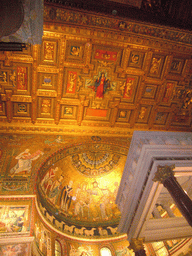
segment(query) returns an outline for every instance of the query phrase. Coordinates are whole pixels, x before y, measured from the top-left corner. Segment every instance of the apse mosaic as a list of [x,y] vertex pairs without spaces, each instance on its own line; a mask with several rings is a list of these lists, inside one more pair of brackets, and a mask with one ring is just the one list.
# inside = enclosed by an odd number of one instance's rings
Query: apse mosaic
[[115,203],[116,196],[123,169],[126,159],[127,148],[112,144],[103,144],[102,141],[100,143],[96,142],[75,145],[63,148],[48,157],[40,167],[37,182],[37,187],[39,202],[39,206],[41,211],[45,217],[53,226],[62,231],[73,235],[86,236],[90,237],[99,236],[113,235],[117,234],[117,226],[120,216],[120,212]]
[[[50,135],[2,135],[0,141],[0,166],[1,170],[0,177],[0,187],[1,195],[24,195],[37,193],[40,211],[45,219],[53,226],[64,233],[75,236],[92,238],[95,237],[114,236],[118,235],[117,230],[117,226],[120,216],[120,212],[115,204],[115,200],[130,143],[132,137],[123,138],[113,137],[113,138],[94,136],[86,136],[82,137],[76,136]],[[5,233],[12,229],[13,232],[23,232],[30,227],[24,227],[26,222],[16,225],[8,228],[2,218],[2,229]],[[21,209],[13,205],[11,208],[17,218],[26,219],[25,207]],[[8,216],[8,208],[1,205],[1,212],[5,212],[2,216]],[[23,216],[19,215],[21,211]]]
[[[39,219],[37,219],[35,225],[34,233],[35,239],[35,243],[39,251],[45,255],[52,256],[51,245],[53,248],[53,244],[55,244],[55,255],[60,255],[59,252],[62,252],[61,255],[79,256],[83,255],[86,256],[105,255],[132,256],[134,255],[133,251],[128,249],[129,243],[126,239],[126,237],[122,237],[121,239],[114,240],[110,240],[106,241],[105,239],[100,239],[99,243],[94,243],[90,240],[87,239],[86,241],[69,239],[66,236],[65,239],[62,235],[58,234],[53,238],[55,239],[50,240],[51,234],[50,230],[47,229]],[[52,243],[49,242],[52,241]]]

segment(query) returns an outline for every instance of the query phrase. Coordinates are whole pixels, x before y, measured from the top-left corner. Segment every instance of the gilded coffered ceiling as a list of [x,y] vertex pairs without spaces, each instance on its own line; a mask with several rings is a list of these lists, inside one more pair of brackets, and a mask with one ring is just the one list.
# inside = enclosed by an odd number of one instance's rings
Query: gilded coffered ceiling
[[0,91],[1,95],[0,106],[0,122],[1,132],[37,132],[93,134],[130,135],[134,129],[148,130],[191,131],[192,63],[191,56],[192,52],[191,41],[192,36],[190,32],[135,22],[111,16],[101,16],[85,12],[55,7],[47,4],[44,11],[44,33],[42,45],[30,45],[22,52],[0,52]]
[[[22,209],[26,211],[26,216],[31,214],[31,221],[23,224],[28,232],[34,232],[38,245],[45,244],[38,235],[45,229],[68,240],[68,252],[73,249],[70,243],[74,242],[76,250],[81,247],[76,241],[91,241],[105,244],[107,239],[125,243],[125,236],[116,231],[121,214],[114,202],[123,171],[132,136],[134,130],[191,131],[192,118],[191,114],[192,92],[192,35],[189,31],[141,22],[133,21],[121,17],[96,13],[45,3],[44,10],[44,34],[41,45],[26,45],[22,52],[0,51],[0,168],[0,190],[5,204],[2,208],[6,211],[13,201],[18,205],[17,196],[25,198]],[[7,203],[8,196],[17,198]],[[116,244],[116,252],[123,248]],[[29,204],[28,197],[32,198]],[[29,214],[28,207],[32,209]],[[7,232],[5,227],[3,232]]]

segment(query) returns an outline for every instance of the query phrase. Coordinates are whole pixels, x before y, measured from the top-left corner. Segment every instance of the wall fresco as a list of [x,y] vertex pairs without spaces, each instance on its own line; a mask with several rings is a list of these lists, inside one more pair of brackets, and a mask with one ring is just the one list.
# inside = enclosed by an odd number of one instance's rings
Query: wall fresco
[[29,243],[17,243],[19,244],[14,244],[0,245],[0,256],[29,256],[31,255],[30,248],[31,248]]
[[10,237],[15,236],[18,234],[21,236],[25,236],[30,234],[31,226],[32,202],[31,200],[30,200],[14,198],[16,199],[14,200],[10,198],[9,200],[3,199],[1,197],[0,204],[0,237]]
[[44,255],[49,256],[53,255],[50,253],[52,252],[51,247],[51,235],[49,230],[38,220],[35,224],[34,231],[35,238],[35,242],[38,248],[43,254]]

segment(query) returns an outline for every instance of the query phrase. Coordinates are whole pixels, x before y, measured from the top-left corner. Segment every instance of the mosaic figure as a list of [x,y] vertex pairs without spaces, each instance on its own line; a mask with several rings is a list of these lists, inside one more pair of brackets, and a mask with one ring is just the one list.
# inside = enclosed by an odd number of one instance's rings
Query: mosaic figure
[[21,153],[17,156],[14,158],[18,160],[17,164],[13,167],[10,171],[12,177],[16,175],[17,174],[26,173],[24,174],[29,174],[31,171],[32,166],[32,162],[39,158],[40,156],[44,154],[42,151],[38,150],[35,153],[31,154],[29,149],[27,149]]
[[[106,214],[105,204],[102,190],[99,187],[97,181],[94,181],[92,185],[92,189],[87,190],[88,192],[91,196],[91,200],[89,206],[90,211],[93,221],[95,221],[101,217],[103,219],[108,219],[107,215]],[[100,207],[100,212],[98,212],[98,203]]]
[[0,256],[23,256],[28,255],[28,246],[25,244],[16,244],[12,245],[4,245],[0,247]]
[[73,187],[72,189],[73,183],[73,182],[74,181],[70,180],[68,185],[64,186],[61,192],[61,206],[60,204],[61,209],[65,212],[67,212],[70,207],[72,199]]
[[46,174],[41,182],[41,186],[44,192],[44,193],[48,195],[53,185],[53,178],[54,178],[57,171],[58,171],[58,167],[54,168],[50,168],[48,172]]
[[62,182],[64,177],[62,176],[60,176],[59,180],[55,180],[52,185],[52,188],[49,194],[49,199],[54,205],[57,200],[58,200],[59,192],[62,187]]
[[74,214],[78,218],[83,217],[81,218],[86,218],[86,219],[90,217],[89,210],[90,196],[87,191],[86,186],[86,184],[84,184],[83,183],[82,188],[79,186],[76,191],[75,201]]

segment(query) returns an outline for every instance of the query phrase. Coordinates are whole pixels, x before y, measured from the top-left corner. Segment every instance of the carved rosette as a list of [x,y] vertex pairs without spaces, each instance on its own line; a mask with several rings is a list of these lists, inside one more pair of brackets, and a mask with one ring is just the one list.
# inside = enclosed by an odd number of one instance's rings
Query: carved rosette
[[174,177],[174,173],[173,170],[175,167],[175,165],[167,166],[169,165],[161,166],[159,165],[157,168],[157,172],[155,173],[155,177],[153,179],[154,182],[158,181],[163,184],[165,180],[171,177]]

